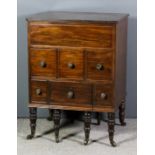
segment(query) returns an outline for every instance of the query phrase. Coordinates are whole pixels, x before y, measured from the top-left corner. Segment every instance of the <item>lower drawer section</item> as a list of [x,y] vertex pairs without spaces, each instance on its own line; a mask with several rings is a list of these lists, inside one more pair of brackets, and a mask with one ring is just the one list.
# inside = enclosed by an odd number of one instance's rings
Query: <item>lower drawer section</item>
[[86,109],[90,111],[103,111],[107,108],[113,108],[113,89],[112,85],[106,84],[94,84],[86,83],[66,82],[56,82],[50,81],[52,82],[46,81],[31,81],[30,84],[30,103],[34,105],[35,104],[42,107],[46,106],[44,105],[49,106],[55,108],[57,107],[66,110],[78,110],[82,111]]

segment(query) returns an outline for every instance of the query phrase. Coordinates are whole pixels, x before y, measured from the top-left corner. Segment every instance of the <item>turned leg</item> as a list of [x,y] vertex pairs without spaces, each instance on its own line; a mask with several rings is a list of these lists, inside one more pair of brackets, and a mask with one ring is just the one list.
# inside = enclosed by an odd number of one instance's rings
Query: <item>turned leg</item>
[[97,112],[96,115],[97,121],[97,125],[100,125],[101,116],[99,112]]
[[84,144],[87,145],[89,140],[90,129],[91,119],[91,113],[89,112],[85,112],[84,115],[84,125],[85,137]]
[[37,114],[37,108],[31,108],[33,107],[29,108],[30,120],[30,122],[31,134],[27,136],[27,139],[32,139],[34,137],[36,128],[36,124]]
[[54,110],[53,113],[54,126],[55,132],[55,140],[57,144],[59,141],[59,131],[60,125],[61,111],[59,110]]
[[125,118],[125,104],[126,103],[122,102],[119,107],[119,119],[122,126],[125,126],[126,125]]
[[48,121],[52,121],[53,119],[53,110],[51,109],[49,109],[49,117],[47,119]]
[[109,112],[108,115],[108,125],[109,139],[111,144],[114,148],[116,145],[116,144],[113,139],[114,139],[114,134],[115,120],[115,113]]

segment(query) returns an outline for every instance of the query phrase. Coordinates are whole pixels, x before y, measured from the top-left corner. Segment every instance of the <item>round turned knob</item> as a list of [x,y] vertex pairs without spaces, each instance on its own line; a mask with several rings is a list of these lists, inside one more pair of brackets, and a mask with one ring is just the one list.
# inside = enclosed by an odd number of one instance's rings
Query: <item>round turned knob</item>
[[67,94],[67,96],[69,99],[73,98],[74,94],[74,92],[73,91],[69,91]]
[[36,95],[41,95],[42,93],[40,88],[36,89]]
[[46,66],[46,62],[45,61],[41,61],[40,63],[40,67],[45,68]]
[[97,64],[96,67],[97,70],[102,70],[103,69],[103,65],[101,64]]
[[71,69],[75,68],[75,65],[72,63],[68,63],[68,67]]
[[100,99],[106,99],[107,95],[105,93],[101,93],[100,97],[102,98]]

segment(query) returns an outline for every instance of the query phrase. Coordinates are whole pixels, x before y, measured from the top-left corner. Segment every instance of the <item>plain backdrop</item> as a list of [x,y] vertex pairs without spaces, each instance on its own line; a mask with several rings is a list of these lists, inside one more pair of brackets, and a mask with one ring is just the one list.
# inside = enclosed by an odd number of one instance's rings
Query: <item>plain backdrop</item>
[[[17,46],[18,50],[17,57],[18,62],[17,63],[17,72],[18,70],[17,79],[17,85],[18,83],[17,90],[18,88],[17,97],[18,104],[17,109],[18,113],[18,117],[28,117],[28,110],[27,106],[28,102],[28,79],[27,56],[27,27],[25,19],[28,16],[35,13],[47,11],[66,11],[99,12],[129,13],[128,30],[128,39],[127,62],[127,86],[126,109],[126,116],[129,118],[137,118],[137,61],[136,63],[137,57],[137,4],[136,0],[18,0],[18,16],[17,31],[17,35],[18,39],[17,40],[18,44]],[[38,117],[46,117],[48,113],[47,110],[38,110]]]

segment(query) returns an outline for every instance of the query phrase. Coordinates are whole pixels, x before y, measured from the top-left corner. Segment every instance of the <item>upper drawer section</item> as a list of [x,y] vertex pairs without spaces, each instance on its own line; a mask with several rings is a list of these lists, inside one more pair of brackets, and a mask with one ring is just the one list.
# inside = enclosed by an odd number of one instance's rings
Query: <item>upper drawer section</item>
[[107,48],[111,48],[114,46],[114,42],[115,34],[114,36],[115,30],[115,26],[113,25],[105,25],[101,26],[89,25],[68,25],[48,24],[43,23],[45,24],[30,23],[29,31],[30,39],[30,44],[35,45],[41,45],[64,46],[84,47],[94,47]]

